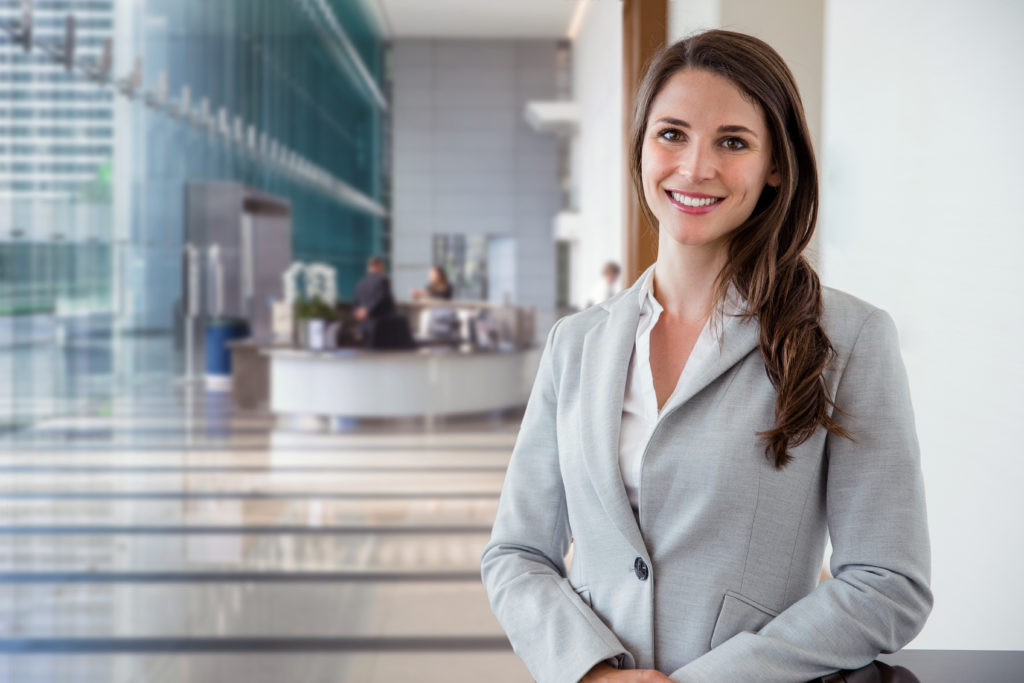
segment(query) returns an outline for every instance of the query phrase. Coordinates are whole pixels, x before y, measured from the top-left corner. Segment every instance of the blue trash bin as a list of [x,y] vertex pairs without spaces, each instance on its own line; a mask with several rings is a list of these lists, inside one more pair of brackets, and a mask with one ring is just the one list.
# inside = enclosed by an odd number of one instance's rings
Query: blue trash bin
[[229,379],[231,373],[230,351],[226,343],[232,340],[245,338],[249,336],[249,330],[247,322],[240,318],[221,317],[212,319],[207,323],[205,341],[206,375],[209,377]]

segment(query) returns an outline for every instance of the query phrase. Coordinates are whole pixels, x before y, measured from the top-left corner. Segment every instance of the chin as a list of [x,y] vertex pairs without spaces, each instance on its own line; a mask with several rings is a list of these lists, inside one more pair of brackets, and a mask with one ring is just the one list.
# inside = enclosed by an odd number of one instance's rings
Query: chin
[[662,230],[666,230],[668,236],[673,241],[679,244],[687,246],[704,246],[720,240],[720,236],[712,235],[704,231],[682,228],[676,226],[665,228],[663,223]]

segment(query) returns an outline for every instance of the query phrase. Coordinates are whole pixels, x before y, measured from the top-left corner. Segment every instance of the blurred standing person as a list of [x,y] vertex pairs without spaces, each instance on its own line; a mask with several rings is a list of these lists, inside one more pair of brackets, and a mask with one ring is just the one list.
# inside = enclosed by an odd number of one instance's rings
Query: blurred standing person
[[609,261],[603,266],[601,278],[594,285],[586,302],[585,307],[589,307],[605,301],[613,296],[620,290],[619,277],[620,279],[621,269],[618,263],[614,261]]
[[395,315],[397,311],[391,287],[390,280],[386,274],[383,259],[377,256],[372,256],[368,261],[367,273],[357,285],[355,291],[353,316],[359,324],[358,328],[361,336],[364,340],[372,337],[377,321],[382,318]]

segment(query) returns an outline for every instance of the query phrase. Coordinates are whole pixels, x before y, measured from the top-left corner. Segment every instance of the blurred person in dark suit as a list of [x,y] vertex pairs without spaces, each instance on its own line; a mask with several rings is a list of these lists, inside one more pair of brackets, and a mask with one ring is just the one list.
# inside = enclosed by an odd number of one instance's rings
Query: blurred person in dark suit
[[[359,333],[366,348],[406,348],[411,346],[411,336],[405,324],[405,335],[396,330],[399,318],[389,278],[386,274],[383,259],[375,255],[368,260],[368,272],[357,285],[355,290],[353,315],[358,324]],[[389,330],[393,332],[384,333]]]

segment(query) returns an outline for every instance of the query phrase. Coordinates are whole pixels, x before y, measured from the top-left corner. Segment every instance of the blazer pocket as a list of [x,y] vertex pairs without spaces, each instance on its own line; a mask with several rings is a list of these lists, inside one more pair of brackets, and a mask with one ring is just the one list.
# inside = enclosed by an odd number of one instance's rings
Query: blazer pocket
[[711,649],[735,635],[744,631],[756,633],[780,613],[733,591],[727,590],[713,630],[710,645]]

